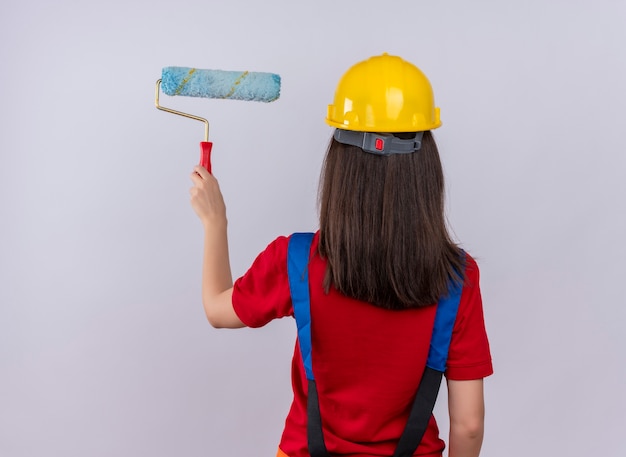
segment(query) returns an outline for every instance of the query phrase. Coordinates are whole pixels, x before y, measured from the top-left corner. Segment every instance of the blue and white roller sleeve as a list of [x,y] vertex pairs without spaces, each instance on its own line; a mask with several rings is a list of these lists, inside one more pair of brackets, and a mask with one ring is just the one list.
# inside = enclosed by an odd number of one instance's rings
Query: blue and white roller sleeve
[[161,88],[164,93],[171,96],[179,95],[195,97],[252,101],[270,102],[279,98],[280,94],[281,79],[279,75],[271,73],[239,71],[207,70],[185,67],[166,67],[162,69]]

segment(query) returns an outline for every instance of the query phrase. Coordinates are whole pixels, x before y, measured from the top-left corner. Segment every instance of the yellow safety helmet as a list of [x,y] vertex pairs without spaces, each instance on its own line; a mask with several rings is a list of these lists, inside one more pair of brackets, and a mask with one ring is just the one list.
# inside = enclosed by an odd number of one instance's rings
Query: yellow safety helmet
[[429,80],[416,66],[398,56],[391,56],[386,53],[355,64],[342,77],[335,92],[334,103],[328,106],[327,124],[342,130],[365,132],[415,132],[435,129],[441,125],[439,108],[434,106],[434,96]]

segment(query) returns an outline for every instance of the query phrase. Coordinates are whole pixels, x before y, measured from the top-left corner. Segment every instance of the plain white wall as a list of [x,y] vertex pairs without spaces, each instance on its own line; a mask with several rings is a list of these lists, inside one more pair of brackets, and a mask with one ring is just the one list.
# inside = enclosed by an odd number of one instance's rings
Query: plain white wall
[[[316,228],[316,185],[323,153],[331,131],[322,121],[340,75],[353,63],[382,52],[400,55],[421,67],[431,80],[444,124],[436,133],[447,177],[449,219],[457,239],[480,261],[486,318],[497,373],[486,381],[487,413],[484,456],[626,456],[623,432],[626,425],[625,300],[623,296],[626,175],[624,123],[626,67],[626,1],[380,1],[253,2],[111,0],[98,2],[26,0],[4,4],[0,18],[1,97],[0,109],[0,456],[129,456],[274,455],[290,399],[289,367],[295,333],[292,322],[274,322],[262,330],[217,331],[205,322],[199,296],[202,230],[188,203],[189,174],[197,158],[202,125],[154,109],[154,86],[162,67],[172,65],[231,70],[272,71],[283,76],[281,100],[271,104],[162,97],[162,104],[208,117],[215,146],[213,163],[228,205],[232,264],[235,276],[243,274],[256,255],[277,235]],[[443,430],[447,429],[444,397],[436,407]]]

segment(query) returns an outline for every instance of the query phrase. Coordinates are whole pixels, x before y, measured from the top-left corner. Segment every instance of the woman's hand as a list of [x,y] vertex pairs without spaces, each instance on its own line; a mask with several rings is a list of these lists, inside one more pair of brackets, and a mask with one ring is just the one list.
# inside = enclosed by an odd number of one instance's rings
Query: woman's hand
[[192,207],[205,227],[219,225],[226,225],[226,207],[219,186],[218,182],[203,166],[194,166],[194,170],[191,174],[191,179],[194,185],[190,190]]

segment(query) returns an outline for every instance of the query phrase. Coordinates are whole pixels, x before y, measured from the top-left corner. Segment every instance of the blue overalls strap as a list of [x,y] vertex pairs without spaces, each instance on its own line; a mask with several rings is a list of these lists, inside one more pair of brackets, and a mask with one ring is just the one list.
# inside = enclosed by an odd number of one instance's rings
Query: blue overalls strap
[[454,282],[452,280],[448,290],[448,295],[441,298],[438,303],[426,366],[441,372],[445,372],[448,354],[452,333],[460,302],[463,286],[462,281]]
[[[442,376],[445,371],[450,342],[464,284],[460,281],[451,283],[448,294],[439,300],[437,307],[427,362],[405,429],[398,443],[394,457],[409,457],[413,455],[423,436],[430,420],[441,382]],[[310,457],[329,457],[324,443],[317,391],[312,368],[311,323],[308,275],[308,264],[313,233],[296,233],[291,236],[288,247],[288,274],[294,312],[298,330],[298,339],[306,376],[308,380],[308,437]]]
[[[419,444],[428,426],[440,387],[443,374],[445,372],[449,348],[463,288],[462,282],[451,281],[447,296],[442,297],[438,302],[427,361],[412,407],[408,420],[393,457],[412,457]],[[465,253],[462,253],[464,261]]]
[[297,323],[298,337],[305,373],[308,381],[307,402],[307,435],[309,452],[311,457],[330,457],[327,451],[324,439],[316,385],[313,375],[312,364],[310,297],[308,275],[308,266],[313,233],[295,233],[290,237],[288,248],[287,268],[294,314]]
[[288,246],[288,255],[287,264],[290,289],[295,318],[297,324],[298,338],[307,379],[314,380],[312,368],[311,353],[311,337],[310,298],[308,276],[308,265],[310,253],[310,249],[314,234],[312,233],[294,233],[290,238]]

